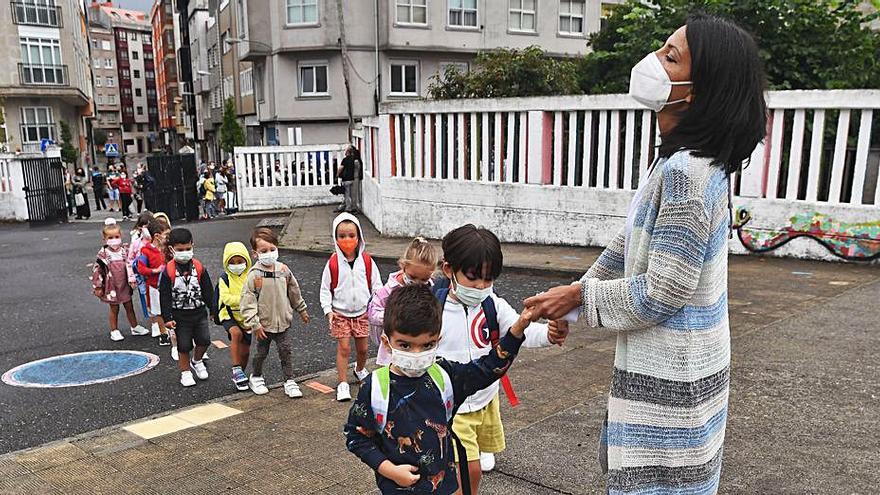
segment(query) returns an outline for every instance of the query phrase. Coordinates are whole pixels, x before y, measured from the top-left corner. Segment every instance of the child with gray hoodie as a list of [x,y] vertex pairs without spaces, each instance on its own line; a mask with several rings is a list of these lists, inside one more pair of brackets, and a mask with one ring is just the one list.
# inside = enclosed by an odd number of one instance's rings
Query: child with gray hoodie
[[308,324],[310,318],[297,281],[289,268],[278,261],[278,236],[269,228],[256,228],[253,233],[250,240],[254,258],[258,261],[250,269],[241,295],[240,310],[244,325],[252,330],[253,337],[257,339],[252,356],[252,372],[249,379],[249,386],[255,394],[260,395],[268,393],[263,374],[263,366],[272,341],[276,344],[285,380],[284,391],[291,398],[302,398],[302,393],[294,378],[292,358],[292,337],[289,331],[295,310],[304,323]]

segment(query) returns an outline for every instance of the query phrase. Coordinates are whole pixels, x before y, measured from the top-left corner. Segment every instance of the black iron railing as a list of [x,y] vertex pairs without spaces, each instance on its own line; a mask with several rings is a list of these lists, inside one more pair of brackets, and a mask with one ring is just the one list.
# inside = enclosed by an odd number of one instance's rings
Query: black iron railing
[[59,86],[65,86],[69,85],[68,70],[66,65],[49,65],[18,63],[20,80],[22,85]]

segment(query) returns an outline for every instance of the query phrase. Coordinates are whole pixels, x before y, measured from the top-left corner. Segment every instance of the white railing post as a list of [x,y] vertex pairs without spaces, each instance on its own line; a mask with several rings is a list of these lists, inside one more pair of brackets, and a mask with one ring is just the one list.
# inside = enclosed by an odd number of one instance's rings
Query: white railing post
[[379,178],[380,182],[392,176],[391,166],[392,162],[392,151],[391,116],[387,114],[383,114],[379,116],[379,136],[376,144]]
[[528,111],[528,151],[527,174],[527,184],[549,184],[552,180],[552,148],[553,144],[552,135],[552,114],[544,111]]

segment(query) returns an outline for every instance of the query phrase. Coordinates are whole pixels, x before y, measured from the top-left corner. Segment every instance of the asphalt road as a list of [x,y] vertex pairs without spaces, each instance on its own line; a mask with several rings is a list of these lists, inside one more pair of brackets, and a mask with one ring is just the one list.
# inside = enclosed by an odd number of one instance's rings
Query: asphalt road
[[[107,306],[92,296],[90,282],[91,264],[100,245],[100,224],[69,224],[60,226],[32,227],[25,225],[0,225],[0,343],[0,374],[20,364],[52,356],[84,351],[122,349],[150,352],[160,357],[160,364],[145,373],[111,382],[79,387],[46,389],[13,387],[0,382],[0,454],[13,451],[235,393],[229,377],[228,350],[211,348],[208,364],[211,379],[187,390],[180,386],[176,362],[171,359],[168,347],[158,347],[153,338],[129,336],[124,316],[120,314],[120,327],[127,338],[121,343],[109,341],[107,323]],[[196,257],[204,262],[214,281],[220,267],[224,243],[234,240],[246,241],[259,219],[238,219],[186,225],[194,232]],[[333,368],[335,356],[335,342],[330,338],[323,319],[317,317],[306,328],[295,322],[294,364],[297,376]],[[313,317],[321,315],[317,297],[325,259],[282,253],[280,260],[290,265],[298,279]],[[496,292],[516,306],[522,298],[563,282],[561,278],[505,273],[497,283]],[[268,358],[265,373],[268,383],[281,381],[280,367],[274,349]],[[227,341],[223,328],[211,324],[212,339]],[[380,263],[383,279],[395,267]]]

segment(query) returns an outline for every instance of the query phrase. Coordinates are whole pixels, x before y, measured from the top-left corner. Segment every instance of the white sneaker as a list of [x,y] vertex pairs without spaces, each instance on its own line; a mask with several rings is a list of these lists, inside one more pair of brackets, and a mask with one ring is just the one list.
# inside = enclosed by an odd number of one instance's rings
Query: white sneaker
[[185,371],[181,373],[181,377],[180,382],[182,386],[186,387],[190,387],[196,384],[195,380],[191,371]]
[[480,463],[482,472],[489,472],[495,469],[495,455],[492,453],[480,453]]
[[369,376],[370,372],[365,368],[361,370],[355,370],[354,373],[356,377],[359,382],[362,382]]
[[351,400],[350,387],[347,382],[340,382],[337,387],[337,401],[343,402]]
[[291,398],[299,398],[303,397],[302,391],[300,389],[297,383],[293,380],[287,380],[284,384],[284,390],[286,395]]
[[112,330],[110,333],[110,339],[115,342],[121,341],[124,340],[124,336],[122,334],[119,330]]
[[195,373],[197,377],[201,380],[208,380],[208,372],[205,365],[203,361],[198,361],[190,360],[190,364],[191,368]]
[[151,327],[151,337],[156,338],[160,336],[161,334],[159,327],[157,323],[153,323]]
[[250,388],[255,394],[259,395],[263,395],[268,393],[269,391],[265,384],[265,379],[261,376],[257,376],[251,375],[248,383]]
[[208,360],[210,359],[208,355],[208,351],[206,350],[204,354],[202,359],[203,361]]
[[179,354],[177,346],[172,346],[171,351],[171,356],[173,360],[178,361],[179,359]]
[[136,336],[144,336],[150,334],[150,331],[148,330],[144,327],[140,325],[134,326],[136,327],[131,328],[131,335]]

